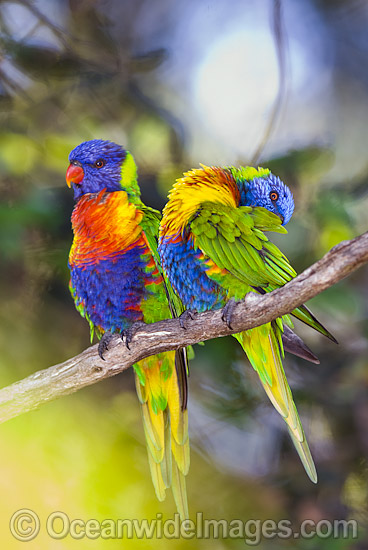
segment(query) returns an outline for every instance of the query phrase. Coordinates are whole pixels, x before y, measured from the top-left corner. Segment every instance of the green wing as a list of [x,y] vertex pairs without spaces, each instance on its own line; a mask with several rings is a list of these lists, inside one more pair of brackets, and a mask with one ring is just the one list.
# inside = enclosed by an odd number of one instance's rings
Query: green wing
[[263,231],[274,231],[286,233],[280,219],[275,215],[262,208],[241,207],[236,209],[231,207],[209,203],[203,205],[199,216],[193,219],[191,226],[192,233],[196,236],[195,243],[222,269],[227,269],[231,274],[250,287],[260,287],[267,290],[269,286],[281,286],[297,275],[282,253],[268,240]]
[[[252,288],[262,292],[268,292],[283,285],[297,275],[286,258],[275,245],[269,242],[263,231],[286,232],[277,216],[262,208],[241,207],[236,209],[228,206],[205,202],[193,218],[191,226],[195,244],[221,269],[226,269],[229,274],[219,273],[209,264],[211,276],[229,290],[229,295],[238,298]],[[282,320],[277,320],[234,335],[240,342],[259,378],[271,402],[287,424],[292,439],[307,473],[313,482],[318,481],[315,467],[282,364]],[[282,318],[287,322],[287,315]]]
[[[225,269],[241,283],[261,293],[269,292],[284,285],[296,276],[296,272],[282,252],[272,243],[267,238],[263,231],[271,231],[281,233],[287,233],[278,216],[261,207],[242,207],[234,208],[230,206],[210,202],[201,204],[201,209],[196,213],[191,222],[191,230],[195,238],[195,245],[201,249],[220,269]],[[326,330],[303,304],[291,312],[294,316],[334,341],[334,337]]]
[[160,212],[144,205],[140,207],[144,215],[140,224],[144,231],[152,252],[154,256],[156,264],[160,264],[160,261],[157,249],[157,240],[158,236],[159,226],[162,216]]
[[[168,303],[172,317],[177,319],[184,311],[184,307],[180,299],[173,289],[161,266],[159,253],[157,249],[158,245],[158,238],[159,226],[162,216],[160,212],[147,206],[143,206],[142,210],[144,214],[141,224],[144,231],[158,270],[162,276]],[[188,391],[188,380],[189,371],[188,354],[192,354],[192,347],[187,348],[182,348],[176,352],[175,359],[175,363],[178,379],[181,401],[182,410],[187,409]]]
[[173,289],[161,266],[159,253],[157,249],[158,245],[158,238],[159,226],[162,216],[160,212],[149,207],[145,206],[142,208],[144,215],[141,224],[152,252],[157,267],[164,280],[166,292],[171,313],[174,318],[178,317],[183,313],[185,309],[180,299]]

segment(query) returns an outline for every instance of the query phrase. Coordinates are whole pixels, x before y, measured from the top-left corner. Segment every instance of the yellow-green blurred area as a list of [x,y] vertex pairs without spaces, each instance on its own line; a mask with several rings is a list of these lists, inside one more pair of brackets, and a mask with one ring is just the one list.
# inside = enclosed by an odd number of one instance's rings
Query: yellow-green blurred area
[[[64,181],[69,151],[82,141],[94,138],[111,139],[126,146],[136,158],[144,202],[160,210],[176,177],[200,163],[232,165],[249,164],[265,136],[280,85],[279,59],[284,59],[281,83],[286,92],[257,164],[269,167],[293,189],[296,209],[285,236],[271,236],[300,273],[336,244],[367,230],[368,210],[368,7],[362,0],[286,0],[280,3],[267,0],[107,0],[19,0],[0,3],[0,346],[0,383],[2,387],[73,356],[89,346],[89,327],[76,311],[68,290],[67,257],[72,238],[70,220],[74,200]],[[283,421],[273,409],[234,338],[206,342],[191,363],[189,410],[192,465],[187,480],[191,516],[201,511],[206,518],[249,521],[290,519],[296,528],[305,520],[356,519],[359,523],[359,540],[261,538],[258,548],[329,549],[366,549],[365,525],[368,514],[368,271],[364,267],[308,304],[339,341],[338,346],[298,324],[296,330],[320,358],[318,367],[287,355],[285,368],[318,470],[319,484],[310,483],[290,442]],[[132,376],[129,372],[47,405],[0,426],[0,546],[7,549],[26,547],[11,535],[8,522],[15,511],[26,507],[40,515],[41,533],[27,547],[41,549],[137,547],[143,544],[140,540],[51,539],[44,530],[47,517],[56,510],[83,520],[171,518],[176,510],[170,494],[163,504],[156,500],[150,478],[141,419]],[[244,540],[220,537],[214,540],[144,540],[146,547],[244,548]],[[278,4],[281,8],[281,27],[275,19]]]

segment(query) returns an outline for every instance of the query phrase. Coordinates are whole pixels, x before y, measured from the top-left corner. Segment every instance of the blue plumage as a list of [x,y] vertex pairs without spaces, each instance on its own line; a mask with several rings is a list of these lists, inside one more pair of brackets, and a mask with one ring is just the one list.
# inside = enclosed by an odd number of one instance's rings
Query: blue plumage
[[[270,173],[267,177],[258,177],[254,178],[250,181],[240,178],[237,179],[237,183],[240,193],[240,201],[239,206],[263,207],[281,217],[283,221],[283,225],[286,225],[291,219],[294,209],[294,205],[293,196],[290,190],[279,178]],[[277,200],[271,200],[272,193],[276,193],[278,197]]]
[[135,322],[144,319],[140,306],[142,298],[148,293],[144,283],[144,263],[141,258],[142,249],[136,247],[112,259],[100,260],[97,266],[93,263],[79,267],[70,267],[71,273],[71,285],[75,290],[77,307],[81,305],[94,325],[113,332],[127,328]]
[[90,193],[95,193],[105,189],[109,192],[121,190],[121,167],[128,153],[121,146],[109,141],[95,140],[83,142],[70,152],[69,159],[71,165],[83,167],[84,176],[83,179],[83,185],[73,183],[74,197],[77,201],[83,194]]
[[[192,239],[187,240],[181,240],[177,243],[168,241],[170,239],[162,239],[159,249],[160,255],[165,257],[165,270],[170,280],[175,282],[179,286],[175,289],[185,304],[190,304],[190,308],[200,312],[212,309],[218,309],[223,307],[226,297],[226,293],[224,289],[213,280],[208,277],[206,273],[207,266],[199,261],[193,263],[193,243]],[[195,281],[196,288],[200,289],[200,292],[193,293],[193,281]]]

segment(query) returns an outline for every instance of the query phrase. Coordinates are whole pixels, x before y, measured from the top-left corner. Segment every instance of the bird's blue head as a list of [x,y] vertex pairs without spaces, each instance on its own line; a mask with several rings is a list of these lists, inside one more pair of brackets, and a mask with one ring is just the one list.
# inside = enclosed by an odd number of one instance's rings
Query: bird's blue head
[[83,195],[89,193],[97,193],[104,189],[108,192],[120,191],[123,189],[128,192],[137,192],[137,180],[136,167],[132,155],[121,146],[113,142],[105,140],[94,139],[82,143],[72,150],[69,156],[70,165],[67,170],[66,176],[66,180],[69,187],[73,186],[74,196],[76,201]]
[[293,196],[289,188],[276,176],[272,174],[269,170],[259,169],[256,171],[252,168],[255,172],[252,178],[247,180],[243,178],[237,178],[238,185],[240,192],[240,204],[244,206],[263,207],[279,216],[282,221],[282,225],[286,225],[291,219],[294,209],[294,203]]

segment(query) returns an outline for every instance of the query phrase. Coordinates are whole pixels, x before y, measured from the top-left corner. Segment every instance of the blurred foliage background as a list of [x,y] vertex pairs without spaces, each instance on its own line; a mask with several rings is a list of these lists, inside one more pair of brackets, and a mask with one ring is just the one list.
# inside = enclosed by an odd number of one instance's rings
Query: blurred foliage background
[[[1,329],[0,382],[3,386],[79,353],[89,344],[88,327],[75,310],[68,289],[67,255],[71,241],[70,215],[74,204],[64,179],[69,151],[81,141],[93,138],[111,139],[125,145],[136,157],[144,202],[160,209],[176,176],[199,163],[237,165],[251,162],[261,144],[259,164],[268,166],[292,188],[297,206],[286,236],[272,237],[300,272],[334,245],[367,230],[368,56],[368,4],[363,0],[283,0],[198,0],[16,0],[0,2],[0,261]],[[362,269],[308,304],[339,340],[339,347],[298,325],[296,329],[322,360],[318,367],[289,356],[284,362],[320,477],[316,487],[307,478],[280,419],[269,402],[234,339],[212,341],[197,349],[191,372],[189,409],[192,461],[188,484],[191,513],[202,512],[206,518],[291,519],[297,527],[305,519],[357,519],[360,524],[360,541],[308,540],[261,540],[259,548],[366,548],[364,528],[368,513],[368,270]],[[27,507],[37,511],[43,523],[51,512],[62,509],[71,518],[154,518],[159,511],[168,519],[175,510],[171,496],[162,504],[156,501],[149,474],[140,415],[131,372],[126,373],[4,424],[0,429],[0,539],[4,548],[18,548],[20,544],[9,534],[9,519],[16,509]],[[110,541],[50,541],[43,528],[29,548],[107,547]],[[242,540],[197,541],[197,548],[245,547]],[[159,545],[183,547],[188,542],[161,540]],[[130,548],[141,543],[133,540],[117,543]],[[269,126],[277,96],[274,125]],[[146,541],[147,548],[158,541]]]

